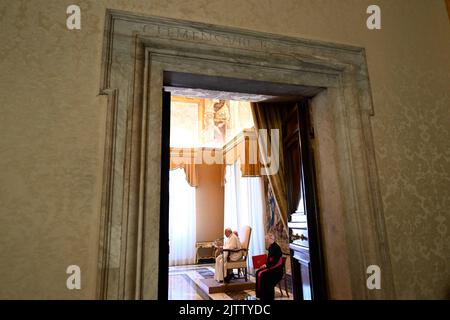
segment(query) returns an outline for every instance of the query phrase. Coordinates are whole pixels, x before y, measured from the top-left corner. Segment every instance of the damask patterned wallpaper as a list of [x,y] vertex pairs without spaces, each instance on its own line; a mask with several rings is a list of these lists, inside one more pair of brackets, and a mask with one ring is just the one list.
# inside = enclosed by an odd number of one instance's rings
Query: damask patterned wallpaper
[[[77,0],[82,15],[81,30],[69,31],[66,27],[66,7],[74,1],[58,0],[0,0],[0,135],[2,139],[0,145],[0,244],[0,298],[38,298],[87,299],[95,297],[97,253],[98,230],[106,103],[105,99],[98,96],[105,9],[109,8],[249,29],[266,32],[355,45],[365,47],[375,110],[372,122],[381,188],[398,298],[450,298],[450,132],[450,59],[449,22],[444,1],[429,0],[376,1],[382,11],[382,30],[367,30],[366,25],[368,0],[259,0],[237,1],[199,0],[195,1],[173,0]],[[82,290],[69,291],[66,287],[66,267],[71,264],[80,265],[82,272]]]

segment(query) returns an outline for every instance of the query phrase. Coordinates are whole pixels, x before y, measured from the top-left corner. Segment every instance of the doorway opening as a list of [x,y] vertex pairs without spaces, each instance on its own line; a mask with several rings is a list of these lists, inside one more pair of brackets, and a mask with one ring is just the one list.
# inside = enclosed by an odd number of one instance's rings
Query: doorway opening
[[[305,95],[318,90],[318,88],[280,86],[275,84],[241,81],[238,87],[229,86],[237,80],[216,77],[211,81],[197,75],[170,74],[166,75],[163,97],[163,117],[161,225],[160,278],[160,298],[172,300],[255,300],[261,296],[262,289],[257,289],[258,277],[256,273],[264,263],[258,260],[267,258],[266,236],[271,235],[282,250],[280,272],[273,287],[274,299],[324,299],[323,259],[320,247],[320,231],[317,227],[318,217],[314,195],[314,181],[304,180],[314,178],[313,168],[303,163],[309,153],[301,143],[300,126],[310,125],[303,120],[309,107]],[[222,263],[216,261],[225,258],[221,248],[231,240],[223,231],[228,227],[236,234],[242,249],[246,249],[235,268],[226,268],[234,262]],[[311,215],[309,224],[314,228],[308,229],[308,211]],[[182,84],[190,87],[173,86],[173,83]],[[200,85],[207,86],[207,89],[196,89]],[[296,257],[299,253],[303,255],[301,260]],[[314,269],[310,268],[312,258]],[[307,138],[302,143],[308,145]]]
[[[371,127],[371,118],[374,114],[368,71],[364,48],[257,32],[253,31],[111,10],[106,11],[100,87],[100,93],[107,96],[105,156],[102,192],[98,271],[98,297],[104,299],[167,299],[169,242],[168,211],[169,187],[168,182],[170,146],[170,96],[160,94],[164,87],[215,90],[225,92],[243,92],[291,99],[298,94],[297,113],[299,131],[306,131],[300,136],[301,147],[300,158],[310,162],[309,168],[316,166],[316,188],[309,188],[306,182],[315,180],[311,170],[302,169],[305,199],[317,197],[319,201],[323,244],[326,271],[327,296],[334,299],[394,298],[395,292]],[[311,283],[303,282],[302,289],[312,288],[312,300],[321,297],[314,291],[320,281],[314,278],[315,259],[307,259],[295,244],[314,252],[315,229],[298,214],[298,219],[289,225],[290,255],[301,264],[296,266],[300,276],[308,276],[312,270]],[[376,264],[383,270],[384,290],[369,290],[366,285],[367,264]],[[313,131],[300,124],[307,118],[306,106],[312,113]],[[288,200],[287,209],[297,207],[293,198]],[[305,206],[308,214],[319,210]],[[273,188],[282,183],[271,182]]]

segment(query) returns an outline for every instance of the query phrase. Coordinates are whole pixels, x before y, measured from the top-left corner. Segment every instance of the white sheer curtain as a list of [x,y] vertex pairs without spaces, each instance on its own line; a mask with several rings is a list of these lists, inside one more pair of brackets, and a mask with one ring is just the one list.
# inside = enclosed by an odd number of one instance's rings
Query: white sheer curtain
[[240,169],[240,161],[238,160],[232,165],[226,166],[226,175],[224,207],[224,226],[239,231],[242,227],[247,225],[252,228],[248,260],[250,272],[254,271],[251,256],[265,253],[264,228],[263,222],[264,212],[264,192],[261,177],[242,177]]
[[184,170],[180,168],[169,172],[169,244],[170,246],[169,261],[170,266],[182,265],[195,263],[196,223],[196,189],[188,184]]

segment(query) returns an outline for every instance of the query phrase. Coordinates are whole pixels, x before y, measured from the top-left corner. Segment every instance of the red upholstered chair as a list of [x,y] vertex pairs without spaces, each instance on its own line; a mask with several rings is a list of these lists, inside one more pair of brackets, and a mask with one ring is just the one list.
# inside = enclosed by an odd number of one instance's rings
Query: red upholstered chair
[[282,279],[278,282],[278,286],[281,294],[281,296],[283,296],[283,292],[281,288],[281,283],[284,279],[284,285],[287,297],[289,297],[288,287],[286,273],[286,256],[284,256],[282,257],[283,261],[283,275]]

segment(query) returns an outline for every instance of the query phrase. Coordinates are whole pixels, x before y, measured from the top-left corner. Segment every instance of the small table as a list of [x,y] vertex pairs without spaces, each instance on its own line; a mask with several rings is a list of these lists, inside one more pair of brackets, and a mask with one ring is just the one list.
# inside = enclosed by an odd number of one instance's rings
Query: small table
[[215,259],[215,245],[214,241],[204,241],[200,242],[196,242],[196,263],[198,264],[200,259]]

